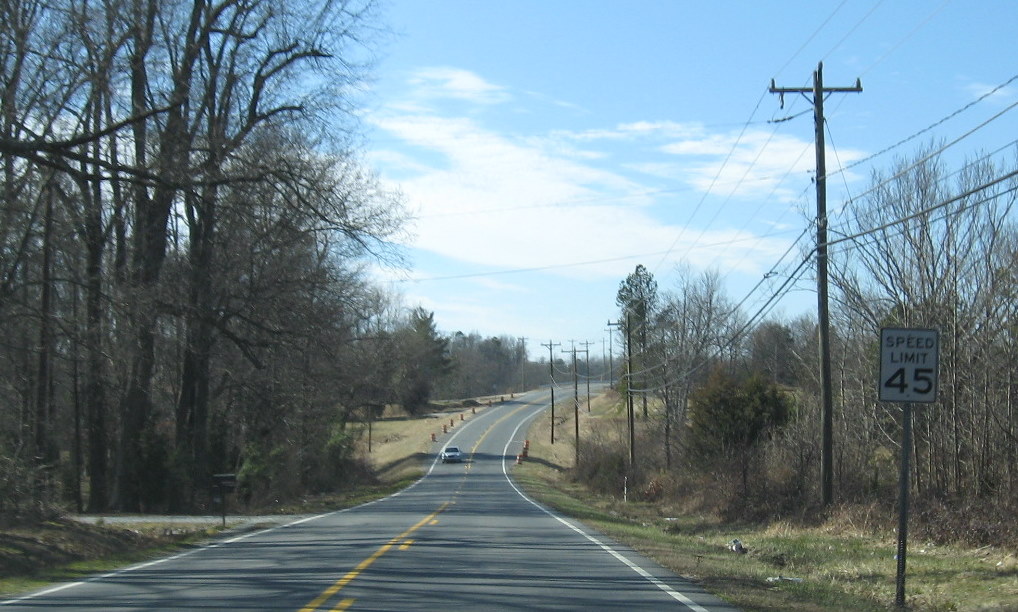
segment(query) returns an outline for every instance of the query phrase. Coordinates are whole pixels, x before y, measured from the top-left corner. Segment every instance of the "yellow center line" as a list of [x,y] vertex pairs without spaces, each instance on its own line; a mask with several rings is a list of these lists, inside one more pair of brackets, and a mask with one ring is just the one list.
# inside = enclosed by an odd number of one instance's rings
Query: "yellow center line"
[[[353,569],[301,609],[300,612],[314,612],[326,601],[347,585],[395,545],[418,529],[432,521],[435,517],[446,509],[450,502],[445,502],[435,511],[396,537],[390,540],[367,558],[363,560]],[[342,606],[345,601],[339,604]]]
[[341,612],[346,610],[351,607],[356,600],[352,598],[346,598],[341,601],[337,606],[332,609],[332,612]]
[[498,424],[519,412],[535,405],[539,402],[527,402],[516,409],[504,415],[487,428],[475,444],[471,451],[471,456],[476,453],[478,448],[487,436]]
[[[371,555],[362,561],[353,569],[301,609],[299,612],[316,612],[321,605],[337,593],[358,576],[378,559],[410,534],[427,524],[434,525],[438,523],[436,518],[451,502],[445,502],[438,509],[398,536],[390,540]],[[511,416],[526,408],[533,406],[537,402],[528,402],[503,416],[485,430],[471,451],[471,455],[475,454],[480,445],[490,432],[500,423]],[[345,610],[354,603],[354,599],[343,599],[332,611]],[[408,540],[400,546],[400,550],[404,550],[412,544],[414,540]],[[469,471],[470,463],[466,466]]]

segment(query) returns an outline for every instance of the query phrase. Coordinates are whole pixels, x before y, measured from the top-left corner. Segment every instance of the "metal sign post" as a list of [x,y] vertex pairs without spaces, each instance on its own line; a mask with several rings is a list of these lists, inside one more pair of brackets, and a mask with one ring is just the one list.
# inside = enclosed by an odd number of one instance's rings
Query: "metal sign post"
[[913,403],[931,403],[936,400],[939,357],[939,339],[937,330],[923,329],[882,328],[881,333],[881,354],[878,393],[880,401],[903,402],[901,466],[900,478],[896,594],[895,606],[905,607],[905,580],[909,499],[910,460],[912,443],[912,413]]
[[212,475],[212,485],[214,493],[218,498],[222,515],[222,526],[226,528],[226,494],[236,488],[237,482],[235,473],[221,473]]
[[897,554],[896,593],[895,605],[899,607],[905,607],[905,583],[909,498],[910,459],[912,442],[912,403],[905,403],[903,408],[902,419],[903,432],[902,437],[902,446],[900,470],[899,512]]

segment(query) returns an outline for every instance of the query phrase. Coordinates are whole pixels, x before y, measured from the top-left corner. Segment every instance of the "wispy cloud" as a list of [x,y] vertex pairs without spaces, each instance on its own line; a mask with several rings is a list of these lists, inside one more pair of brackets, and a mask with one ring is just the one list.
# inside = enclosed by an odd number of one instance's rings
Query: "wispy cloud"
[[512,98],[505,88],[490,83],[474,73],[466,70],[448,67],[429,67],[418,70],[407,82],[414,88],[416,96],[428,99],[440,99],[444,98],[455,99],[486,105],[504,103]]
[[704,136],[705,132],[702,126],[697,122],[684,123],[669,121],[637,121],[629,123],[620,124],[612,128],[593,129],[578,131],[570,131],[564,130],[553,132],[556,137],[577,141],[611,141],[645,139],[695,138]]
[[633,134],[658,136],[668,138],[694,138],[704,136],[705,128],[698,122],[652,121],[638,121],[630,123],[621,124],[618,128],[621,132]]
[[[795,199],[798,195],[788,185],[801,186],[801,180],[787,180],[814,171],[813,143],[793,137],[760,130],[753,130],[739,134],[716,134],[697,139],[679,140],[663,146],[662,151],[670,155],[692,158],[683,165],[688,182],[701,192],[709,191],[719,196],[753,197],[758,198],[772,196],[784,201]],[[829,156],[828,173],[838,172],[839,164],[846,165],[865,156],[863,151],[846,149]]]
[[987,95],[987,100],[1000,104],[1007,104],[1011,103],[1018,98],[1018,87],[993,85],[977,82],[972,82],[965,85],[965,90],[974,98],[979,98]]
[[[604,129],[550,130],[543,134],[496,131],[486,126],[482,116],[451,109],[436,103],[442,96],[482,107],[513,99],[511,92],[467,71],[450,68],[430,68],[416,73],[406,98],[436,100],[433,110],[414,109],[404,104],[393,105],[368,118],[389,139],[423,153],[412,158],[392,151],[377,151],[374,158],[383,163],[383,176],[396,177],[412,209],[419,211],[414,247],[489,269],[549,269],[560,275],[621,278],[633,269],[633,254],[654,254],[655,259],[683,259],[695,265],[754,271],[757,266],[788,246],[782,241],[757,237],[742,228],[687,228],[682,206],[661,207],[663,193],[693,192],[756,197],[775,188],[788,167],[807,169],[809,155],[798,165],[791,163],[812,145],[790,137],[774,138],[763,132],[746,135],[740,140],[728,133],[710,134],[701,124],[670,121],[632,121]],[[729,247],[735,240],[741,246],[737,251]]]

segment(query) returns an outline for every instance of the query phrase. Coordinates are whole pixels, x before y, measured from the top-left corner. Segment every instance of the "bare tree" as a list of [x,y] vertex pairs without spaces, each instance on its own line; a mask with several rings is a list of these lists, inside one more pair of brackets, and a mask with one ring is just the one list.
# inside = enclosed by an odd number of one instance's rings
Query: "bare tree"
[[[285,468],[300,469],[301,478],[276,481],[318,487],[328,470],[320,466],[322,457],[343,457],[344,437],[322,438],[320,423],[341,424],[360,403],[384,397],[380,383],[337,402],[357,377],[345,367],[360,361],[367,341],[361,328],[379,306],[363,272],[367,259],[400,263],[393,243],[404,221],[398,194],[385,191],[351,151],[353,93],[367,69],[374,2],[367,0],[309,2],[206,0],[67,0],[45,3],[28,0],[0,6],[0,72],[4,77],[0,114],[3,201],[0,210],[0,307],[5,341],[0,353],[3,392],[10,397],[0,415],[4,459],[20,474],[33,456],[48,466],[73,446],[74,471],[88,473],[89,509],[141,509],[169,502],[188,506],[211,470],[256,460],[249,446],[271,414],[296,427],[277,443],[307,442],[286,450]],[[73,403],[75,419],[55,418]]]
[[[136,351],[131,365],[128,387],[121,404],[122,424],[117,466],[117,506],[124,509],[137,508],[141,434],[148,425],[152,407],[150,391],[154,372],[158,305],[153,301],[167,252],[169,215],[182,195],[193,235],[189,236],[193,269],[189,329],[187,386],[178,405],[179,442],[188,441],[199,472],[204,470],[203,448],[206,395],[202,375],[209,347],[207,305],[201,302],[211,262],[208,244],[215,236],[215,213],[221,182],[234,179],[223,175],[231,155],[261,123],[297,119],[317,97],[314,90],[349,83],[359,76],[348,45],[357,42],[358,27],[367,15],[370,3],[313,2],[296,4],[273,0],[248,3],[195,1],[190,6],[138,0],[134,2],[131,71],[133,113],[139,115],[162,104],[170,107],[163,121],[134,124],[135,162],[151,169],[162,179],[150,189],[139,185],[134,198],[134,236],[130,277],[126,290],[131,298]],[[151,78],[151,69],[163,57],[171,67],[169,77]]]
[[859,236],[832,258],[836,265],[832,280],[838,288],[842,319],[866,323],[843,331],[847,350],[861,354],[859,359],[843,361],[845,386],[869,390],[868,401],[845,404],[845,411],[862,410],[871,415],[863,421],[876,425],[885,421],[874,409],[881,410],[872,399],[875,392],[869,360],[862,357],[881,326],[933,327],[941,331],[941,389],[939,401],[916,415],[915,481],[917,488],[941,495],[995,489],[1003,473],[987,459],[987,450],[1001,439],[990,423],[1005,421],[997,404],[1011,393],[1005,384],[1010,368],[995,356],[1005,342],[1009,306],[1000,298],[1009,281],[1003,274],[1008,256],[1006,237],[1013,231],[1008,220],[1015,201],[1013,188],[994,180],[1007,172],[984,160],[968,164],[953,180],[931,148],[899,161],[890,175],[875,174],[870,195],[850,209],[844,233]]
[[717,272],[707,271],[695,277],[687,270],[680,270],[680,277],[676,287],[666,294],[656,317],[655,327],[660,338],[660,351],[656,352],[663,365],[653,384],[665,406],[665,446],[666,464],[672,464],[673,430],[684,431],[690,394],[705,381],[708,374],[730,354],[728,347],[735,343],[735,338],[731,335],[736,317],[730,302],[723,293]]

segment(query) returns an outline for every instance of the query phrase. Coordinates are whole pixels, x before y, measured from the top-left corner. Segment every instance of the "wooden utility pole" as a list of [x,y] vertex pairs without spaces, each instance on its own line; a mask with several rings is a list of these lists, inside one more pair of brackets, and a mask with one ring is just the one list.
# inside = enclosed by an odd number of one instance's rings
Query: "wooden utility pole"
[[594,343],[589,341],[585,341],[580,344],[584,344],[585,364],[586,395],[587,413],[591,413],[590,394],[590,374],[589,359],[590,361],[589,352],[589,346]]
[[523,352],[520,366],[521,384],[520,393],[526,392],[526,382],[525,374],[528,363],[526,345],[527,337],[520,337],[519,340]]
[[626,366],[627,412],[629,440],[629,450],[630,468],[631,472],[635,470],[636,463],[635,458],[635,428],[634,409],[632,387],[632,352],[631,319],[630,315],[627,309],[625,331],[626,329],[626,347],[627,353]]
[[577,352],[574,346],[572,356],[573,360],[574,386],[574,423],[575,461],[574,466],[578,468],[580,463],[579,448],[579,408],[578,385],[578,371],[576,354]]
[[555,439],[555,395],[553,356],[553,348],[561,345],[558,343],[553,343],[551,339],[547,344],[542,343],[541,346],[547,347],[549,351],[549,384],[551,395],[551,424],[550,443],[554,445]]
[[824,95],[828,93],[857,93],[862,91],[861,80],[857,79],[855,87],[825,88],[823,84],[822,61],[813,75],[813,88],[777,88],[772,78],[770,91],[783,97],[785,93],[812,93],[814,109],[815,129],[817,218],[816,219],[818,316],[822,419],[822,501],[824,506],[830,506],[833,496],[833,419],[828,300],[828,265],[826,193],[826,173],[824,127]]
[[614,377],[613,354],[613,332],[612,327],[620,327],[622,324],[621,320],[613,323],[609,320],[607,323],[609,335],[609,376],[610,386],[614,387]]
[[574,383],[574,423],[575,445],[575,461],[574,466],[578,467],[580,462],[579,451],[579,413],[578,380],[577,359],[576,355],[577,351],[574,344],[570,351],[561,351],[565,353],[572,352],[572,363]]

